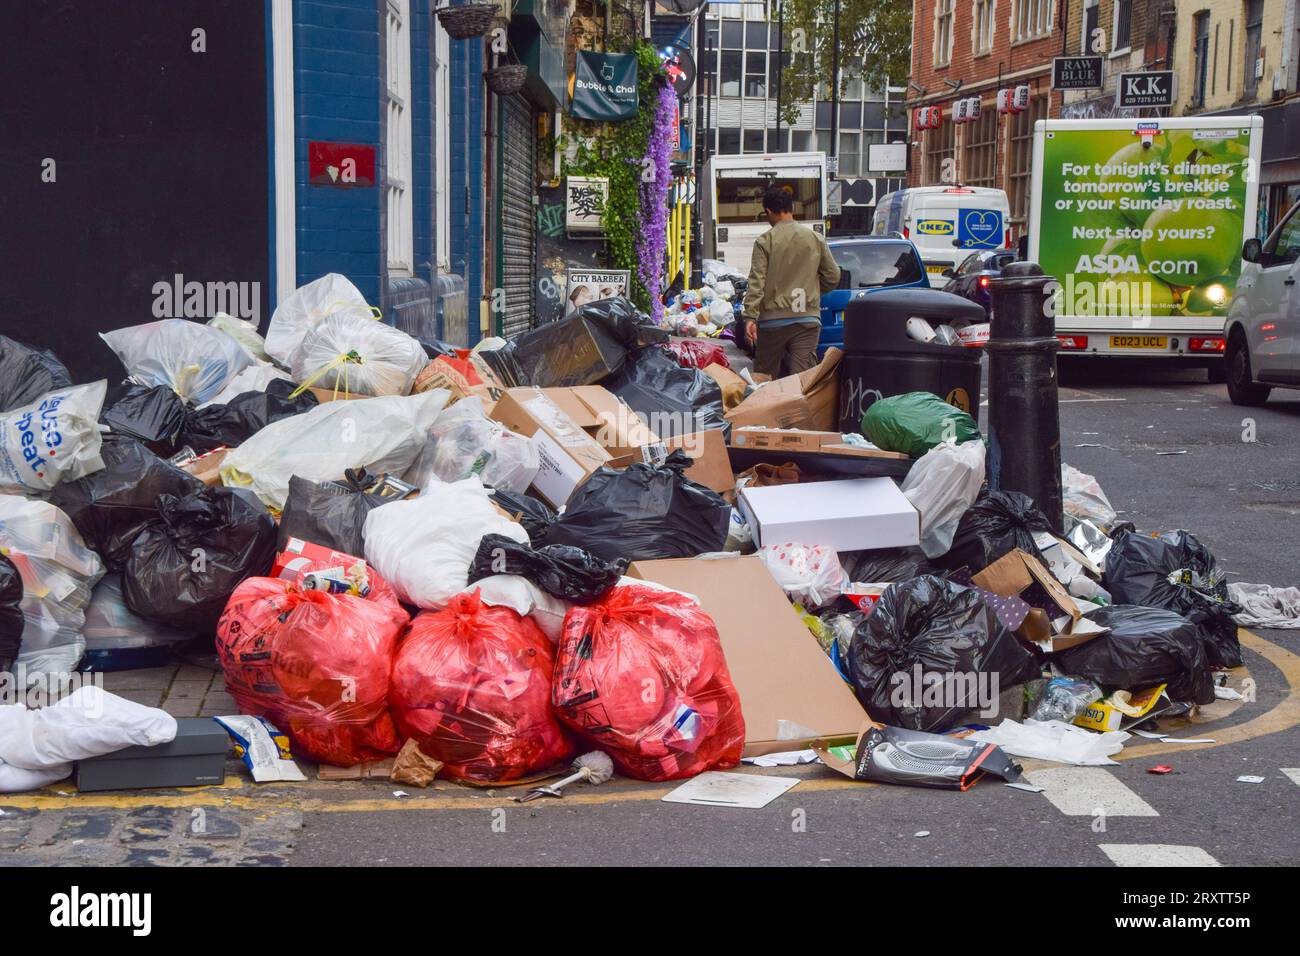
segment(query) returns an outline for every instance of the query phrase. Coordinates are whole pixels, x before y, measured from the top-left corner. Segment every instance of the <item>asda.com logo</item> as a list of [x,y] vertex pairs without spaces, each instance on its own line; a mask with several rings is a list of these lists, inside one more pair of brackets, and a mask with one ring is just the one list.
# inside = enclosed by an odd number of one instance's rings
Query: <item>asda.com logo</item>
[[918,233],[925,235],[936,235],[941,236],[954,234],[954,226],[952,221],[946,220],[923,220],[918,223],[917,229]]

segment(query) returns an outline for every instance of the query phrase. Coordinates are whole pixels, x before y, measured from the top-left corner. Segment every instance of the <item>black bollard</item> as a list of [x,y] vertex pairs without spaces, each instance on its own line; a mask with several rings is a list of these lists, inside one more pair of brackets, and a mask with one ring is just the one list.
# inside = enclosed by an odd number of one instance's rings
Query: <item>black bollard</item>
[[1060,433],[1056,352],[1059,347],[1049,302],[1055,283],[1035,262],[1014,262],[1002,270],[1001,277],[990,282],[994,311],[989,342],[988,481],[992,490],[1017,491],[1032,497],[1058,534],[1064,531],[1062,496]]

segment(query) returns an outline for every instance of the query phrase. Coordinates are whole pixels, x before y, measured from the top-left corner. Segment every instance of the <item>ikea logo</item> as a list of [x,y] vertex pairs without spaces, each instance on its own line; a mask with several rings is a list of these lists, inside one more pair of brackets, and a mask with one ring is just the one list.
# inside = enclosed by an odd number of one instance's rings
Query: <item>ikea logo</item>
[[918,233],[925,235],[936,235],[941,236],[948,235],[952,235],[954,231],[954,225],[952,221],[948,220],[932,220],[923,220],[918,223],[917,229]]

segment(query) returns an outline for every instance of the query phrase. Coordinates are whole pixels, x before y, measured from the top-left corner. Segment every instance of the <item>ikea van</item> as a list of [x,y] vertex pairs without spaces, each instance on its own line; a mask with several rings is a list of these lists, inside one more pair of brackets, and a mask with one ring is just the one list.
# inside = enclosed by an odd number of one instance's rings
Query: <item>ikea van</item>
[[945,269],[954,269],[973,251],[1011,247],[1009,224],[1010,214],[1007,193],[1002,189],[954,185],[904,188],[886,195],[878,202],[873,220],[872,233],[879,236],[897,234],[912,241],[919,251],[928,274],[933,279],[939,278]]

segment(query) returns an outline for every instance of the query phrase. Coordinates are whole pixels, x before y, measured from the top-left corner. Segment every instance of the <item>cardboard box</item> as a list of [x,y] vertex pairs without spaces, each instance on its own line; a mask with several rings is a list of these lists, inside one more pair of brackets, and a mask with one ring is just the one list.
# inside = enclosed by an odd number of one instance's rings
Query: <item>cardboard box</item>
[[913,546],[920,542],[920,515],[890,478],[861,478],[741,489],[738,506],[753,531],[758,546],[788,542],[824,546],[836,551]]
[[733,428],[731,441],[733,447],[784,452],[816,453],[851,457],[876,458],[904,461],[911,460],[907,454],[871,448],[865,448],[845,443],[841,433],[798,429],[781,429],[758,426],[750,426],[741,428]]
[[534,439],[538,452],[541,466],[531,488],[555,509],[564,505],[575,489],[600,467],[614,464],[614,457],[577,423],[542,389],[533,386],[507,389],[493,409],[491,417],[512,431]]
[[1033,584],[1039,585],[1055,609],[1049,616],[1044,608],[1032,608],[1016,632],[1022,639],[1039,644],[1050,644],[1050,651],[1061,651],[1093,639],[1106,631],[1082,617],[1076,601],[1047,569],[1033,556],[1016,548],[972,577],[972,582],[978,587],[997,595],[1009,597],[1018,596]]
[[819,365],[798,374],[772,381],[755,390],[740,404],[726,413],[726,417],[734,426],[759,425],[777,428],[794,428],[829,431],[837,427],[838,399],[838,381],[837,368],[843,353],[837,348],[829,348]]
[[200,455],[184,465],[180,466],[182,470],[199,479],[206,487],[214,487],[221,484],[220,469],[231,449],[224,446]]
[[150,747],[134,746],[77,763],[77,788],[83,792],[134,789],[166,788],[219,785],[224,782],[226,754],[231,742],[224,728],[211,718],[177,718],[177,736],[170,742]]
[[[745,756],[804,748],[813,737],[853,733],[867,717],[849,685],[842,679],[759,558],[753,555],[721,559],[676,559],[633,562],[627,574],[695,595],[718,629],[731,678],[739,693],[746,730]],[[782,733],[798,727],[808,732]]]
[[276,556],[267,576],[295,581],[302,572],[337,567],[350,568],[359,563],[365,565],[363,557],[350,555],[344,552],[291,536],[287,540],[283,549]]
[[710,429],[671,439],[664,443],[667,451],[680,449],[694,459],[694,464],[684,472],[685,476],[721,494],[727,494],[735,489],[735,479],[724,434],[721,429]]
[[717,364],[711,364],[702,370],[717,382],[722,392],[724,409],[729,410],[737,406],[744,401],[749,387],[743,378],[727,367]]
[[629,406],[612,393],[597,384],[564,388],[549,388],[541,390],[615,459],[627,458],[631,461],[660,463],[667,453],[661,440]]

